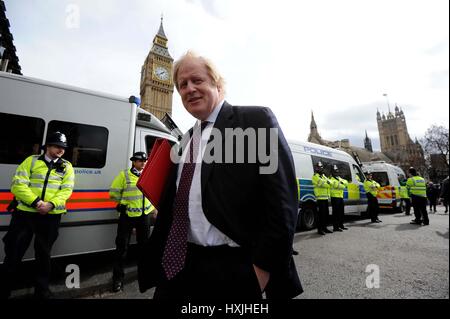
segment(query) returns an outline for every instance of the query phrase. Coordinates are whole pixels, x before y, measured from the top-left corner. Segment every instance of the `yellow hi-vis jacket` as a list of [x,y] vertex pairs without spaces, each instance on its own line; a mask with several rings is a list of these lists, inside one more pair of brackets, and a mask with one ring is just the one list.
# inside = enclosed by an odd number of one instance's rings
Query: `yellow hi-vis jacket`
[[377,196],[378,190],[381,187],[380,184],[373,180],[370,180],[366,179],[363,185],[366,192],[367,193],[369,193],[375,197]]
[[424,179],[422,177],[418,176],[415,176],[411,177],[407,180],[406,185],[408,189],[409,194],[422,197],[426,197],[426,183]]
[[409,199],[408,190],[406,186],[400,186],[399,188],[400,198],[405,199]]
[[330,181],[329,180],[325,175],[321,175],[317,173],[315,173],[312,178],[312,183],[314,187],[314,193],[317,200],[328,200],[329,198]]
[[61,158],[55,163],[51,163],[51,168],[46,164],[44,155],[32,155],[25,159],[18,167],[12,181],[11,190],[18,202],[17,210],[32,212],[37,212],[36,205],[39,200],[52,203],[54,206],[53,210],[49,211],[49,214],[60,214],[66,212],[66,203],[72,193],[74,186],[74,181],[75,177],[73,168],[70,162]]
[[142,215],[143,212],[146,215],[152,212],[155,208],[150,202],[136,186],[139,177],[132,173],[130,168],[122,171],[117,175],[112,184],[109,193],[111,199],[117,202],[122,205],[126,205],[126,212],[129,217],[138,217]]
[[344,198],[344,191],[345,189],[348,185],[348,181],[340,177],[334,178],[336,177],[331,177],[330,180],[331,184],[330,185],[330,193],[331,197],[338,198]]

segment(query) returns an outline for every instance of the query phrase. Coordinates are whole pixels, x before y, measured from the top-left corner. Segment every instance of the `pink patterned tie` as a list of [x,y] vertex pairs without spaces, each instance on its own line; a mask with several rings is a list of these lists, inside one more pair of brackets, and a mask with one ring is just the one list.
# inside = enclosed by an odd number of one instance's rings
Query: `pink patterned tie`
[[187,249],[187,239],[189,224],[189,214],[188,210],[189,206],[189,194],[195,169],[196,163],[194,162],[197,157],[200,141],[201,133],[208,123],[207,121],[201,123],[201,130],[199,133],[199,127],[195,126],[193,130],[193,135],[190,142],[189,151],[189,159],[184,162],[178,187],[174,202],[173,211],[173,219],[172,223],[163,255],[162,261],[162,265],[168,279],[172,279],[177,273],[183,269],[185,261]]

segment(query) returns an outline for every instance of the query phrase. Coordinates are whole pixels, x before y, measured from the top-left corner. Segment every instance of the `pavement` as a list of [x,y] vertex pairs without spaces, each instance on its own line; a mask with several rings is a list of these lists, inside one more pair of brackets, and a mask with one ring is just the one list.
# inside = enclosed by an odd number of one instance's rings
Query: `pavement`
[[[420,226],[408,224],[413,217],[402,214],[380,214],[383,223],[371,224],[369,220],[351,216],[345,220],[348,230],[323,236],[317,234],[315,230],[295,233],[294,247],[300,254],[294,257],[305,291],[298,299],[354,298],[359,299],[388,298],[449,298],[449,215],[443,213],[443,207],[438,207],[437,214],[430,214],[430,226]],[[77,256],[60,257],[52,260],[52,271],[51,288],[56,299],[152,299],[153,289],[143,294],[138,291],[136,257],[136,247],[131,247],[125,268],[124,291],[117,293],[111,292],[112,278],[113,251]],[[11,297],[17,299],[32,299],[33,289],[31,284],[32,262],[23,262],[21,272],[26,274],[13,292]],[[381,277],[380,289],[368,289],[365,283],[368,275],[366,267],[373,264],[379,265]],[[65,272],[68,264],[76,264],[80,270],[80,287],[68,289],[65,282],[70,274]]]

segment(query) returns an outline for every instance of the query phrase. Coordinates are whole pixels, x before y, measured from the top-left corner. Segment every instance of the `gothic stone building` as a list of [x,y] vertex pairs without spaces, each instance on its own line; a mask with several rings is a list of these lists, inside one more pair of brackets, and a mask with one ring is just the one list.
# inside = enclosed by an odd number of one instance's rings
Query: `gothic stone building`
[[0,71],[7,72],[15,74],[22,75],[21,68],[19,63],[19,59],[16,52],[16,48],[13,43],[13,36],[10,30],[10,24],[8,19],[6,15],[6,9],[4,1],[0,0]]
[[372,148],[372,143],[366,132],[364,143],[365,148],[351,146],[348,139],[344,139],[337,141],[328,141],[321,138],[313,114],[311,118],[310,131],[308,141],[314,143],[342,150],[348,153],[354,157],[358,156],[361,162],[378,161],[384,161],[401,167],[406,173],[411,166],[415,167],[423,174],[425,174],[425,163],[423,149],[416,139],[414,143],[409,136],[403,111],[396,106],[394,114],[390,112],[386,115],[377,111],[377,121],[380,138],[381,152],[374,152]]
[[424,174],[426,170],[424,154],[423,150],[417,139],[413,142],[409,135],[404,114],[402,110],[396,105],[394,114],[389,110],[387,114],[381,114],[377,110],[377,122],[380,140],[381,151],[389,157],[395,163],[402,168],[406,172],[412,166],[418,169],[418,171]]
[[371,141],[368,137],[366,131],[365,148],[351,146],[348,139],[344,139],[336,141],[330,141],[323,139],[320,135],[318,131],[317,125],[315,121],[313,113],[311,115],[310,133],[308,138],[308,142],[314,143],[341,150],[345,151],[354,157],[358,156],[361,162],[380,161],[385,161],[389,163],[392,163],[391,159],[381,152],[372,152],[372,146]]

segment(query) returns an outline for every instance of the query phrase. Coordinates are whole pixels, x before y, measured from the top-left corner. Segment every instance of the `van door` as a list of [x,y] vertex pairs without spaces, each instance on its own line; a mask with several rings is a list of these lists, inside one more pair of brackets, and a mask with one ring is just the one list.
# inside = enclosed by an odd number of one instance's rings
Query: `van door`
[[367,197],[364,189],[363,184],[365,180],[366,179],[364,174],[359,166],[355,164],[352,164],[352,172],[353,170],[352,178],[354,179],[352,183],[356,187],[355,191],[358,192],[358,200],[357,209],[360,214],[364,214],[366,212],[367,208]]

